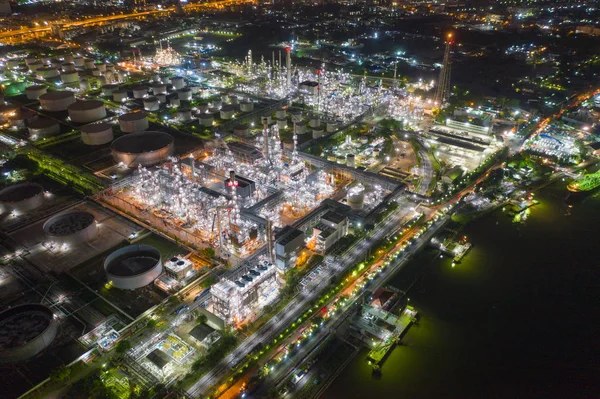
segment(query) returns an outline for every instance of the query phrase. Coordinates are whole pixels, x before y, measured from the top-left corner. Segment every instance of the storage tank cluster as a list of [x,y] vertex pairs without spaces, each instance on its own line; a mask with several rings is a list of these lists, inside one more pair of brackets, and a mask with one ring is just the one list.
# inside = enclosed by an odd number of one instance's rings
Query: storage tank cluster
[[151,96],[143,99],[143,105],[145,110],[148,111],[158,111],[159,109],[159,102],[157,97]]
[[113,141],[111,149],[114,161],[118,164],[121,163],[129,167],[137,167],[138,165],[147,166],[153,165],[165,160],[174,153],[174,140],[172,136],[166,133],[157,131],[148,131],[146,132],[137,132],[122,136]]
[[35,139],[38,138],[44,138],[59,134],[60,132],[60,124],[56,120],[49,118],[41,117],[37,117],[39,118],[32,119],[27,122],[29,134]]
[[131,133],[144,131],[149,128],[149,124],[146,112],[132,112],[121,115],[118,119],[120,128],[123,133]]
[[73,92],[69,91],[55,91],[51,92],[45,93],[39,96],[40,104],[43,110],[52,112],[65,111],[68,109],[71,104],[75,103],[75,98]]
[[47,89],[45,86],[39,85],[33,85],[26,88],[25,92],[27,99],[32,100],[38,100],[40,96],[47,93]]
[[83,143],[87,145],[101,145],[109,143],[113,140],[113,131],[112,127],[109,123],[103,122],[85,125],[81,129],[81,138]]
[[84,211],[68,211],[54,216],[47,220],[43,226],[43,230],[50,241],[59,246],[68,245],[74,245],[91,241],[97,234],[98,230],[95,218],[92,213]]
[[68,110],[69,116],[73,122],[80,123],[90,123],[105,118],[107,115],[105,106],[103,102],[99,100],[81,100],[69,105]]
[[5,364],[22,362],[31,359],[43,351],[51,345],[58,334],[59,328],[59,323],[55,318],[51,309],[43,305],[35,303],[15,306],[7,309],[0,313],[0,363]]
[[155,279],[159,277],[163,270],[160,252],[155,248],[151,246],[142,244],[137,244],[121,248],[110,254],[104,261],[104,268],[107,279],[115,287],[121,289],[134,290],[151,284]]
[[36,183],[25,182],[9,186],[0,191],[0,210],[4,213],[14,212],[16,214],[20,214],[28,212],[42,205],[44,201],[44,191],[42,186]]

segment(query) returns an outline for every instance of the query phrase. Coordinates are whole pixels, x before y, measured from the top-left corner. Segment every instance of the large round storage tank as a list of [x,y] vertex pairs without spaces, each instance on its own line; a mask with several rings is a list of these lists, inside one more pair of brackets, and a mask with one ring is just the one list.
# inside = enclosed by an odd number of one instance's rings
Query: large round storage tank
[[160,94],[156,94],[155,96],[160,104],[165,104],[167,101],[167,97],[165,93],[158,93]]
[[165,84],[161,83],[154,83],[150,86],[154,95],[161,94],[166,94],[167,92],[167,87]]
[[102,119],[106,117],[106,110],[105,106],[103,102],[99,100],[85,100],[83,101],[78,101],[72,104],[68,107],[68,111],[71,121],[78,123],[88,123],[96,121]]
[[209,114],[201,114],[199,118],[200,124],[203,126],[212,126],[214,122],[214,118],[213,114]]
[[174,88],[177,90],[181,89],[185,87],[185,81],[183,77],[180,76],[176,76],[172,78],[171,82]]
[[45,86],[37,85],[32,85],[34,86],[30,86],[25,89],[25,93],[27,97],[27,99],[31,100],[35,100],[39,99],[40,96],[46,93],[47,93],[47,89]]
[[177,116],[180,121],[184,121],[183,122],[192,120],[192,112],[190,109],[186,108],[179,108],[177,112]]
[[60,65],[63,72],[71,72],[76,71],[75,66],[72,62],[66,62]]
[[84,61],[84,65],[86,69],[90,69],[90,70],[95,68],[95,61],[92,59],[85,59]]
[[313,128],[319,128],[321,124],[321,122],[319,118],[311,118],[309,122],[310,127]]
[[120,289],[127,289],[131,290],[140,288],[150,284],[162,273],[163,267],[160,252],[155,248],[151,246],[142,244],[137,244],[121,248],[113,252],[105,259],[104,266],[105,271],[108,281],[112,282],[113,286]]
[[326,124],[326,128],[327,132],[333,132],[337,130],[338,128],[338,123],[335,121],[327,121]]
[[235,95],[230,95],[229,97],[229,101],[231,105],[235,105],[234,106],[239,104],[239,100],[237,96]]
[[69,63],[73,63],[74,59],[74,56],[71,54],[66,54],[68,55],[64,55],[63,58],[64,61]]
[[119,125],[122,132],[128,133],[140,132],[149,129],[149,124],[147,116],[145,112],[133,112],[131,113],[127,113],[119,116]]
[[230,119],[234,116],[236,109],[236,107],[232,105],[226,105],[222,107],[220,111],[220,115],[221,119],[226,120]]
[[278,128],[281,130],[287,128],[287,118],[283,117],[285,118],[278,118],[277,121]]
[[0,191],[0,208],[3,213],[14,212],[17,214],[25,213],[34,209],[42,205],[44,200],[44,191],[42,186],[36,183],[25,182],[9,186]]
[[144,100],[143,101],[143,105],[145,110],[148,111],[158,111],[159,109],[159,102],[157,98],[153,96],[142,99]]
[[118,103],[126,101],[128,98],[128,94],[126,90],[120,89],[112,92],[113,100]]
[[31,359],[50,346],[58,334],[59,324],[55,319],[52,310],[45,306],[38,303],[15,306],[5,310],[0,315],[0,363],[6,364],[22,362]]
[[37,62],[38,60],[38,59],[32,56],[29,56],[25,58],[25,64],[28,66],[33,63]]
[[248,136],[250,132],[248,124],[242,124],[235,126],[233,130],[234,135],[243,137]]
[[95,62],[95,66],[97,70],[103,73],[106,72],[107,68],[106,64],[101,62],[97,62],[96,64]]
[[348,154],[346,157],[346,165],[349,167],[355,167],[355,155],[353,154]]
[[32,73],[37,73],[37,69],[41,68],[45,67],[44,66],[41,62],[37,61],[30,64],[28,64],[29,71]]
[[117,84],[106,84],[102,86],[102,94],[105,96],[112,96],[114,91],[116,91],[119,89],[119,85]]
[[59,72],[57,68],[55,68],[48,66],[44,66],[36,69],[36,74],[43,79],[47,79],[54,78],[59,76]]
[[34,119],[30,120],[27,122],[29,134],[37,138],[44,138],[59,134],[60,132],[60,127],[59,123],[55,120],[50,118],[41,117]]
[[240,110],[243,112],[249,112],[253,111],[254,107],[254,103],[250,101],[242,101],[240,104]]
[[169,84],[171,83],[171,79],[169,75],[167,74],[161,74],[160,77],[161,82],[165,84]]
[[86,78],[84,78],[80,80],[79,85],[79,89],[82,91],[87,91],[89,87],[89,80]]
[[169,103],[171,107],[179,107],[181,104],[179,97],[178,98],[177,94],[173,94],[168,97]]
[[59,60],[55,58],[53,58],[50,62],[50,64],[51,66],[60,70],[61,70],[61,68],[62,62]]
[[307,126],[305,122],[301,121],[297,122],[296,123],[296,134],[301,135],[306,133],[307,131]]
[[81,56],[76,56],[78,57],[74,57],[72,61],[76,67],[83,67],[85,62],[85,59]]
[[117,139],[112,144],[112,150],[113,158],[116,163],[122,163],[129,167],[137,167],[138,165],[147,166],[153,165],[165,160],[174,153],[174,140],[172,136],[163,132],[151,131],[128,134]]
[[298,122],[302,121],[302,111],[297,109],[293,109],[295,110],[291,110],[290,112],[292,119],[293,122]]
[[191,101],[192,99],[192,92],[190,88],[184,88],[176,91],[180,100],[185,101]]
[[220,109],[223,104],[222,103],[221,99],[213,99],[210,104],[212,105],[212,108]]
[[73,71],[69,72],[63,72],[61,75],[61,81],[65,84],[79,83],[79,76],[77,71]]
[[6,65],[8,69],[13,69],[19,66],[19,60],[17,59],[8,59]]
[[154,72],[151,77],[152,81],[158,83],[160,83],[161,82],[160,75],[158,72]]
[[281,107],[276,111],[276,115],[277,119],[281,119],[286,118],[286,109],[282,107]]
[[67,110],[68,107],[75,102],[75,98],[73,92],[67,91],[56,91],[54,92],[49,92],[44,94],[39,97],[40,104],[43,110],[54,112]]
[[348,190],[347,195],[347,202],[351,209],[356,210],[360,210],[364,207],[365,187],[361,184],[357,184],[359,185],[353,187]]
[[319,128],[312,129],[312,138],[315,139],[321,138],[323,135],[323,129],[319,127]]
[[91,72],[92,76],[96,77],[100,77],[102,73],[96,68],[93,68],[89,70]]
[[132,89],[133,93],[133,97],[136,99],[140,99],[147,95],[148,91],[147,92],[147,87],[143,85],[135,85]]
[[97,226],[95,218],[92,213],[84,211],[68,211],[54,216],[47,220],[43,226],[43,230],[50,241],[57,245],[74,245],[91,241],[97,234]]
[[266,118],[267,121],[267,124],[270,125],[272,121],[272,118],[270,114],[262,114],[260,118],[261,126]]
[[89,145],[100,145],[108,143],[113,140],[113,130],[111,124],[105,122],[90,124],[86,125],[81,128],[81,138],[83,143]]

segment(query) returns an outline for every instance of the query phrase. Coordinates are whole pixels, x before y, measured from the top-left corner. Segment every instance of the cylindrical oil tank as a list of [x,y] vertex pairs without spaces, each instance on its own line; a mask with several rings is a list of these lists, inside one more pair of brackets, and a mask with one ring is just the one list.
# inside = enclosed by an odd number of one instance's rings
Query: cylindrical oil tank
[[278,128],[281,130],[287,128],[287,118],[283,117],[284,118],[278,118],[277,121]]
[[99,122],[101,123],[96,123],[85,125],[81,128],[81,138],[83,143],[87,145],[102,145],[111,142],[113,139],[113,131],[112,127],[109,123],[103,122]]
[[157,98],[153,96],[149,97],[147,97],[143,99],[143,105],[145,110],[148,111],[158,111],[159,109],[159,102]]
[[133,168],[139,165],[146,166],[150,166],[165,160],[174,153],[174,140],[172,136],[164,132],[152,131],[146,132],[138,132],[125,135],[113,141],[112,146],[112,150],[113,158],[116,163],[122,163],[127,166]]
[[63,56],[63,58],[64,62],[73,63],[74,59],[74,56],[71,54],[67,54]]
[[365,190],[363,185],[359,183],[358,185],[353,187],[348,190],[347,195],[347,202],[351,209],[356,210],[360,210],[363,208],[364,204]]
[[338,123],[335,121],[327,121],[326,126],[327,132],[333,132],[337,130],[338,128]]
[[50,64],[51,62],[51,57],[49,56],[45,56],[41,57],[41,62],[44,64]]
[[117,73],[118,81],[121,82],[125,82],[128,80],[128,76],[126,71],[120,70],[119,69]]
[[168,99],[171,107],[179,107],[181,103],[179,98],[176,93],[175,95],[170,95]]
[[0,208],[3,213],[13,212],[16,214],[22,214],[32,210],[42,205],[44,201],[44,191],[42,186],[36,183],[26,182],[8,186],[0,191]]
[[192,99],[192,92],[190,88],[183,88],[176,91],[176,92],[181,101],[191,101]]
[[75,56],[72,61],[76,67],[80,67],[78,68],[84,67],[85,63],[85,61],[84,57],[80,56]]
[[177,116],[180,121],[188,121],[192,120],[192,111],[188,108],[179,108],[177,112]]
[[93,68],[89,70],[91,72],[92,76],[97,77],[101,76],[101,72],[96,68]]
[[114,73],[115,71],[115,66],[112,64],[106,64],[106,72],[110,72]]
[[146,86],[144,85],[134,85],[132,89],[133,93],[133,97],[136,99],[140,99],[147,95],[148,91]]
[[293,122],[298,122],[302,121],[302,111],[297,109],[294,109],[290,111],[290,112],[292,119]]
[[40,96],[46,93],[47,93],[47,89],[45,86],[37,85],[26,87],[25,92],[27,99],[31,100],[35,100],[39,99]]
[[153,82],[159,83],[161,82],[160,75],[158,72],[156,72],[152,74],[152,78],[151,78]]
[[249,112],[253,111],[254,107],[254,103],[250,101],[242,101],[240,104],[240,110],[243,112]]
[[286,118],[286,108],[280,107],[276,112],[276,117],[279,119]]
[[43,94],[39,97],[40,104],[43,110],[54,112],[67,110],[68,107],[75,102],[75,98],[73,92],[69,91],[56,91],[54,92],[50,92]]
[[112,96],[114,91],[116,91],[119,89],[119,85],[117,84],[106,84],[102,86],[102,92],[103,96]]
[[233,132],[236,136],[240,136],[244,137],[249,135],[250,132],[248,124],[241,124],[234,127]]
[[310,127],[312,128],[316,128],[320,127],[321,123],[320,119],[318,118],[311,118],[309,122]]
[[346,165],[349,167],[355,167],[355,155],[353,154],[348,154],[346,157]]
[[79,85],[79,89],[82,91],[87,91],[89,87],[89,80],[86,78],[82,78],[84,79],[80,79]]
[[210,109],[209,104],[199,104],[198,107],[198,111],[201,113],[205,113]]
[[119,90],[115,90],[112,92],[113,100],[116,102],[120,103],[126,101],[128,98],[128,94],[126,90],[120,89]]
[[71,72],[76,71],[75,66],[73,63],[63,63],[61,66],[62,71],[65,72]]
[[164,93],[158,93],[160,94],[156,94],[155,96],[160,104],[166,104],[167,100],[167,95]]
[[181,89],[185,87],[185,81],[183,77],[180,76],[176,76],[172,78],[171,82],[174,88],[177,90]]
[[25,60],[25,64],[28,66],[33,63],[38,62],[38,59],[34,57],[26,57]]
[[267,120],[267,124],[271,124],[272,120],[272,118],[270,114],[262,114],[260,118],[260,124],[262,125],[264,120],[266,119]]
[[203,126],[212,126],[214,122],[214,118],[213,114],[208,113],[206,114],[201,114],[199,118],[200,124]]
[[105,106],[103,102],[99,100],[86,100],[84,101],[78,101],[72,104],[68,108],[68,112],[70,117],[73,122],[80,123],[88,123],[96,121],[105,118],[107,114]]
[[346,164],[346,157],[342,155],[338,155],[336,158],[336,163],[341,164]]
[[17,59],[8,59],[6,65],[8,69],[13,69],[19,66],[19,60]]
[[167,88],[166,84],[160,83],[154,83],[150,86],[154,95],[159,94],[166,94],[167,92]]
[[37,69],[42,68],[45,66],[40,62],[38,61],[35,62],[28,65],[29,71],[32,73],[37,73]]
[[95,61],[92,59],[85,59],[84,62],[85,69],[92,70],[90,69],[95,69]]
[[236,109],[236,107],[228,104],[223,106],[220,111],[220,118],[224,120],[226,120],[230,119],[234,116]]
[[237,105],[239,104],[239,100],[237,96],[235,95],[230,95],[229,98],[229,103],[233,105]]
[[149,129],[149,124],[147,116],[145,112],[133,112],[131,113],[127,113],[119,116],[119,125],[122,132],[128,133],[140,132]]
[[51,66],[60,70],[61,70],[61,68],[62,62],[57,59],[53,58],[50,63]]
[[49,240],[57,245],[74,245],[91,241],[97,234],[97,226],[95,218],[92,213],[85,211],[67,211],[54,216],[47,220],[43,225],[43,229]]
[[221,100],[220,98],[216,98],[212,100],[211,99],[210,106],[211,104],[213,108],[221,109],[219,108],[223,105]]
[[101,75],[98,77],[98,81],[99,81],[101,85],[103,85],[107,84],[108,81],[106,75]]
[[313,139],[317,139],[322,137],[323,135],[323,129],[319,127],[320,128],[316,128],[312,129],[312,135]]
[[298,121],[300,122],[296,122],[296,133],[299,134],[299,135],[304,134],[307,132],[307,126],[305,122],[303,121]]
[[104,268],[107,279],[116,288],[130,290],[141,288],[150,284],[159,277],[163,270],[161,258],[161,253],[155,248],[151,246],[143,244],[134,244],[117,250],[110,254],[104,261]]
[[64,84],[68,84],[77,83],[79,82],[79,76],[77,71],[73,71],[69,72],[63,72],[61,75],[61,79]]
[[44,138],[59,134],[60,132],[60,127],[59,123],[55,120],[50,118],[41,117],[34,119],[32,119],[27,122],[29,134],[36,138]]
[[161,82],[165,84],[169,84],[171,83],[171,79],[169,75],[167,74],[161,74],[160,77]]
[[222,103],[226,104],[228,102],[229,96],[226,94],[221,94],[220,98],[222,102]]
[[96,62],[95,65],[96,69],[103,73],[106,72],[106,64],[102,62]]
[[51,345],[59,332],[59,324],[50,308],[37,303],[32,303],[11,307],[0,313],[0,335],[2,338],[2,345],[0,345],[0,363],[4,364],[24,362],[35,357]]

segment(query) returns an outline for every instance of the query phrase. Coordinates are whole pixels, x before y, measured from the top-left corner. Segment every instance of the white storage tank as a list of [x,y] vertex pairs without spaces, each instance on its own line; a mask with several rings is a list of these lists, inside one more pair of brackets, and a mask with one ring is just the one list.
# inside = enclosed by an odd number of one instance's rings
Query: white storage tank
[[349,167],[355,167],[355,155],[353,154],[348,154],[346,157],[346,165]]
[[52,112],[63,111],[67,110],[68,107],[75,102],[75,98],[73,92],[69,91],[57,91],[53,92],[50,92],[43,94],[39,97],[40,104],[43,110]]
[[220,113],[220,115],[221,119],[226,120],[230,119],[234,116],[236,109],[236,107],[232,105],[225,105],[221,108]]
[[68,112],[70,117],[73,122],[80,123],[88,123],[96,121],[105,118],[107,115],[105,106],[103,102],[99,100],[85,100],[83,101],[78,101],[72,104],[68,108]]
[[179,108],[177,112],[177,117],[179,120],[184,122],[193,120],[192,119],[192,111],[188,108]]
[[82,91],[87,91],[89,87],[89,82],[87,78],[82,78],[84,79],[80,79],[79,85],[79,89]]
[[297,109],[293,109],[295,110],[291,110],[290,112],[292,119],[293,122],[298,122],[302,121],[302,111]]
[[45,67],[44,66],[41,62],[37,61],[30,64],[28,64],[29,71],[32,73],[37,73],[37,69],[41,68]]
[[119,89],[119,85],[117,84],[104,84],[102,87],[102,92],[103,96],[112,96],[114,92],[118,90]]
[[316,128],[312,129],[312,138],[315,139],[321,138],[323,135],[323,129],[321,128]]
[[180,76],[176,76],[172,78],[171,82],[174,88],[177,90],[181,89],[185,87],[185,81],[183,77]]
[[155,248],[151,246],[142,244],[134,244],[117,250],[110,254],[104,261],[104,268],[107,279],[116,288],[130,290],[141,288],[150,284],[159,277],[163,270],[160,252]]
[[177,94],[173,94],[168,97],[169,102],[169,105],[172,107],[179,107],[181,104],[180,100]]
[[235,95],[231,95],[230,94],[229,99],[230,104],[234,105],[238,105],[239,103],[238,97]]
[[72,71],[70,72],[63,72],[61,75],[61,81],[65,84],[70,84],[79,83],[79,76],[77,71]]
[[311,118],[309,122],[311,128],[316,128],[320,127],[321,123],[320,119],[318,118]]
[[8,59],[6,65],[8,69],[13,69],[19,66],[19,60],[17,59]]
[[112,153],[114,161],[118,164],[122,162],[125,165],[131,168],[135,168],[139,165],[146,166],[150,166],[156,164],[165,160],[173,154],[174,150],[174,140],[172,136],[166,133],[157,131],[149,131],[145,132],[137,132],[122,136],[112,142]]
[[85,125],[81,128],[81,138],[83,143],[87,145],[102,145],[110,142],[114,139],[112,126],[108,123],[104,122],[99,122],[101,123],[96,123]]
[[192,92],[190,88],[184,88],[176,91],[177,94],[180,100],[185,101],[191,101],[192,99]]
[[204,114],[200,115],[199,120],[201,125],[204,126],[212,126],[214,122],[214,118],[213,114],[207,113],[208,114]]
[[152,91],[154,95],[159,94],[166,94],[167,92],[167,87],[165,84],[161,83],[153,83],[151,86]]
[[120,89],[119,90],[115,90],[112,92],[113,100],[116,102],[120,103],[126,101],[128,98],[128,94],[126,90]]
[[337,130],[338,128],[338,123],[335,121],[327,121],[326,126],[327,132],[333,132]]
[[161,104],[165,104],[167,102],[167,98],[166,94],[162,93],[158,94],[155,95],[160,105]]
[[50,242],[60,246],[65,245],[69,246],[91,241],[98,233],[95,217],[92,213],[85,211],[67,211],[54,216],[47,220],[43,225],[43,229]]
[[66,54],[68,55],[64,55],[63,58],[64,61],[69,63],[73,63],[74,59],[74,56],[71,54]]
[[106,72],[107,68],[106,69],[106,64],[102,62],[96,62],[95,65],[96,69],[100,71],[102,73]]
[[98,81],[99,81],[101,85],[103,85],[107,84],[107,77],[104,75],[102,75],[98,77]]
[[157,98],[153,96],[149,97],[147,97],[143,99],[143,105],[145,110],[148,111],[158,111],[159,109],[159,102]]
[[280,107],[276,112],[276,116],[279,120],[280,119],[286,118],[286,108],[282,107]]
[[30,56],[25,58],[25,64],[28,66],[33,63],[38,62],[38,59]]
[[171,79],[168,74],[161,74],[160,77],[161,82],[165,84],[169,84],[171,83]]
[[127,72],[122,70],[118,70],[117,75],[119,83],[120,82],[126,82],[128,78]]
[[41,62],[44,64],[50,64],[51,62],[51,57],[47,56],[42,56],[41,58]]
[[136,99],[140,99],[145,97],[148,93],[147,87],[143,85],[136,85],[132,87],[133,95],[133,97]]
[[145,112],[131,112],[119,116],[119,122],[120,130],[125,133],[131,133],[144,131],[149,128],[149,124],[147,116]]
[[223,105],[221,99],[217,98],[212,100],[211,99],[210,106],[211,104],[213,108],[220,109],[221,106]]
[[63,72],[71,72],[76,71],[75,66],[72,62],[66,62],[60,65]]
[[74,57],[72,61],[76,67],[80,67],[78,68],[84,67],[85,61],[84,57],[80,56],[76,56],[78,57]]
[[264,120],[266,119],[268,124],[270,125],[272,121],[272,118],[270,114],[262,114],[260,118],[260,124],[262,125]]
[[240,104],[240,110],[243,112],[249,112],[253,111],[254,107],[254,103],[250,101],[242,101]]
[[296,133],[299,135],[305,134],[307,131],[307,126],[305,122],[301,121],[297,122],[296,123]]
[[205,113],[210,109],[209,104],[199,104],[198,107],[199,112],[201,113]]
[[85,59],[84,62],[85,69],[92,70],[90,69],[95,69],[95,61],[92,59]]
[[101,72],[96,68],[94,68],[90,69],[90,70],[92,74],[92,76],[96,77],[100,77],[101,76]]
[[33,85],[33,86],[26,87],[25,92],[27,99],[31,100],[35,100],[39,99],[40,96],[46,93],[47,93],[47,89],[45,86],[39,85]]
[[152,75],[152,78],[151,78],[153,82],[159,83],[161,82],[160,75],[158,72],[154,72]]
[[59,123],[55,120],[50,118],[41,117],[32,119],[27,122],[29,134],[35,139],[44,138],[59,134],[60,132],[60,127]]
[[0,191],[0,209],[2,213],[8,213],[13,212],[18,215],[32,210],[42,205],[44,201],[44,191],[42,186],[36,183],[25,182],[8,186]]
[[242,124],[241,124],[234,127],[233,133],[237,136],[243,136],[241,137],[249,136],[250,130],[248,124],[244,124],[246,123]]
[[277,120],[277,124],[279,129],[282,130],[287,128],[287,118],[283,117],[285,118],[278,118]]
[[347,193],[347,203],[351,208],[353,210],[360,210],[364,207],[365,189],[363,185],[359,183],[358,185],[350,188]]

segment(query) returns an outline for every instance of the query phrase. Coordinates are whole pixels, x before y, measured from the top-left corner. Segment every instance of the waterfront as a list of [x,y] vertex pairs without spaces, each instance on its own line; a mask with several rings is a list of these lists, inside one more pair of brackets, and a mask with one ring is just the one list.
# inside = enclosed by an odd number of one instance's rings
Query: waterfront
[[562,200],[568,195],[563,182],[549,187],[536,195],[540,201],[524,223],[515,224],[507,214],[498,211],[472,223],[463,230],[474,245],[470,253],[453,269],[450,258],[441,259],[432,251],[423,252],[392,280],[392,284],[403,289],[418,280],[408,294],[421,316],[419,323],[411,328],[403,340],[404,344],[394,349],[384,364],[380,376],[374,376],[365,360],[366,350],[354,359],[325,393],[324,398],[371,398],[375,397],[418,398],[444,397],[449,398],[511,397],[528,398],[583,398],[598,397],[598,386],[596,378],[599,328],[597,284],[598,278],[597,231],[600,224],[600,195],[596,194],[570,207]]

